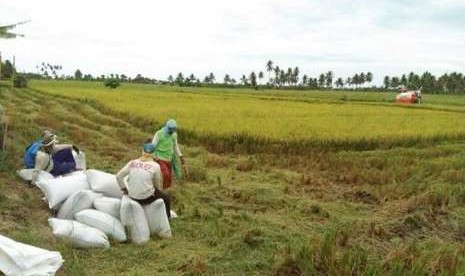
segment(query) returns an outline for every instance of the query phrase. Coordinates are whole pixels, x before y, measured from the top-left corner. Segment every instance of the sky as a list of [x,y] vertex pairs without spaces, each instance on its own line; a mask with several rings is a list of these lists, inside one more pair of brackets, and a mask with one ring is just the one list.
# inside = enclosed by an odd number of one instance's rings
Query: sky
[[282,68],[298,66],[303,74],[316,77],[322,72],[333,71],[336,77],[346,77],[361,72],[373,72],[376,83],[380,84],[385,75],[397,75],[412,71],[420,73],[427,70],[435,74],[465,70],[465,0],[328,0],[237,0],[233,1],[213,0],[180,1],[138,0],[127,1],[93,0],[68,1],[50,0],[0,0],[0,26],[26,20],[32,21],[15,29],[26,37],[10,40],[0,40],[0,50],[4,59],[15,55],[19,71],[37,72],[36,66],[42,62],[62,65],[64,74],[73,74],[76,69],[95,75],[115,73],[131,76],[138,74],[152,78],[163,79],[182,71],[185,75],[192,73],[202,78],[212,71],[220,81],[226,73],[237,79],[253,71],[264,71],[267,76],[265,65],[269,59]]

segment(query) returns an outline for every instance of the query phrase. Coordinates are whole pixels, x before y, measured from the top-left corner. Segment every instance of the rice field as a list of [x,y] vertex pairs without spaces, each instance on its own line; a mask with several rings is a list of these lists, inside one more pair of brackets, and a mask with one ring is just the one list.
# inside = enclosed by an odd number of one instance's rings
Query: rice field
[[322,91],[308,92],[291,91],[275,92],[271,90],[259,91],[240,89],[186,88],[150,85],[124,84],[118,89],[112,90],[105,88],[100,83],[43,81],[33,81],[31,87],[51,94],[95,101],[115,111],[135,116],[145,122],[155,122],[160,124],[169,118],[176,118],[181,128],[205,137],[212,136],[227,136],[240,135],[283,142],[302,141],[319,141],[341,143],[348,143],[360,141],[399,141],[425,139],[440,137],[458,138],[465,136],[465,124],[461,123],[463,117],[461,104],[465,102],[464,97],[429,95],[425,95],[425,101],[430,102],[420,108],[413,106],[400,106],[392,102],[395,94],[391,93],[361,92],[326,92]]

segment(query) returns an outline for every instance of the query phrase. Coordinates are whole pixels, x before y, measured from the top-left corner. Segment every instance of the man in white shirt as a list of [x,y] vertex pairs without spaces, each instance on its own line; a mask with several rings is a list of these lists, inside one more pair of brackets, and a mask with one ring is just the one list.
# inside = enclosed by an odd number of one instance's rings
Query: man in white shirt
[[[168,218],[170,217],[170,200],[168,196],[162,192],[162,179],[160,167],[158,163],[154,161],[152,155],[155,150],[153,143],[146,143],[143,147],[142,157],[130,161],[116,174],[117,181],[122,191],[132,199],[143,205],[149,204],[160,198],[164,201]],[[127,187],[124,181],[125,176],[129,176],[127,182]]]

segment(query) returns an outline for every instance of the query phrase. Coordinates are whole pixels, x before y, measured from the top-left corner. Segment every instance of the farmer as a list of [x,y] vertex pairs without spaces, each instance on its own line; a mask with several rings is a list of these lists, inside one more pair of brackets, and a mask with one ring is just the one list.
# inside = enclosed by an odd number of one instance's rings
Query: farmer
[[39,146],[35,152],[30,148],[35,144],[33,143],[26,151],[25,161],[27,157],[34,160],[32,175],[32,184],[36,184],[39,172],[42,170],[49,172],[55,176],[66,174],[76,170],[76,164],[72,152],[72,150],[79,154],[79,150],[75,145],[67,144],[56,144],[58,143],[56,135],[53,134],[47,130],[43,133]]
[[177,139],[177,124],[175,120],[169,119],[164,127],[157,131],[154,136],[152,143],[155,147],[154,158],[160,166],[163,177],[163,189],[170,188],[172,183],[172,172],[174,171],[178,179],[181,174],[178,163],[178,158],[180,159],[182,168],[186,174],[187,172],[187,168],[185,160],[180,150]]
[[[160,198],[162,198],[165,204],[167,216],[170,218],[170,200],[168,196],[162,192],[162,178],[159,165],[153,159],[152,155],[155,150],[155,146],[151,143],[144,144],[142,154],[140,158],[129,161],[116,175],[117,181],[123,193],[143,206],[151,203]],[[129,175],[126,186],[124,178]]]

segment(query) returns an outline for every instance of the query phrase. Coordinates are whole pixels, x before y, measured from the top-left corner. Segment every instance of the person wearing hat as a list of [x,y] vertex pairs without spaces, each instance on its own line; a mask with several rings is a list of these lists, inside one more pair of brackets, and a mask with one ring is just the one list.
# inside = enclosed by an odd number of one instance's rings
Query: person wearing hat
[[32,174],[32,181],[31,181],[34,185],[36,184],[39,172],[42,170],[49,172],[55,176],[62,175],[74,171],[76,167],[76,163],[72,154],[72,149],[79,153],[79,149],[75,146],[71,144],[57,144],[58,142],[56,135],[52,134],[50,131],[46,130],[43,134],[41,139],[42,143],[40,148],[37,152],[35,157],[35,161],[34,168]]
[[163,177],[163,188],[166,189],[171,187],[172,181],[172,172],[175,171],[177,178],[181,178],[181,173],[178,169],[177,163],[179,157],[183,169],[187,174],[187,168],[185,160],[180,150],[177,138],[177,122],[173,119],[169,119],[164,127],[156,132],[153,138],[152,143],[155,147],[154,158],[160,166]]
[[[151,203],[160,198],[162,198],[165,204],[167,216],[170,218],[170,200],[168,196],[162,192],[162,178],[159,164],[153,160],[152,154],[154,153],[155,149],[154,145],[150,142],[143,145],[142,155],[138,158],[130,161],[117,173],[116,178],[119,185],[124,194],[127,195],[132,199],[142,205],[146,205]],[[126,184],[124,180],[126,176],[129,176]]]

